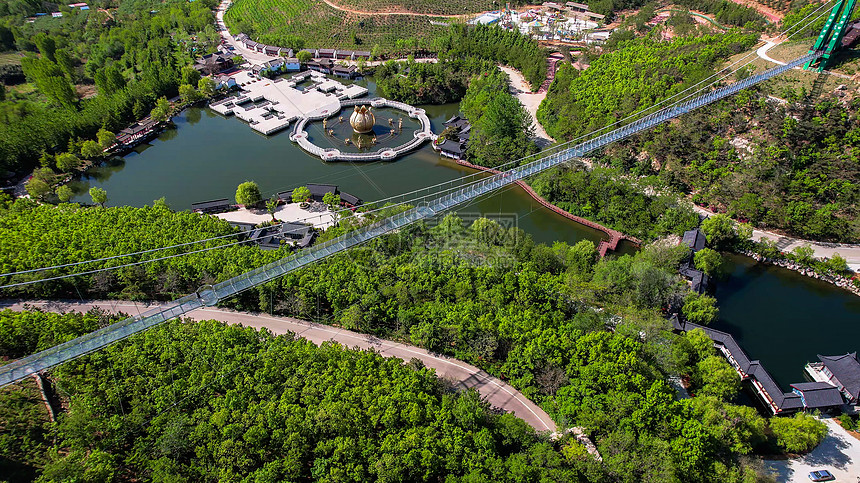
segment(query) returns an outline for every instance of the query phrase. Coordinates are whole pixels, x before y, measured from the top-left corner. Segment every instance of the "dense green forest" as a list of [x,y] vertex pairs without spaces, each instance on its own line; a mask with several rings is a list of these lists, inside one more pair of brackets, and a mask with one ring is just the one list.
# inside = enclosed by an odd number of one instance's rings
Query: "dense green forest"
[[[94,8],[87,11],[67,8],[62,18],[43,17],[33,23],[25,23],[22,15],[34,13],[27,2],[10,5],[7,15],[0,19],[2,48],[24,51],[28,56],[21,60],[28,81],[37,86],[39,96],[19,96],[13,93],[0,103],[0,170],[23,172],[34,167],[44,152],[57,153],[64,151],[71,140],[93,138],[100,127],[116,133],[132,121],[146,116],[160,96],[173,97],[191,73],[182,68],[190,64],[192,56],[210,51],[219,41],[211,9],[218,4],[216,0],[189,2],[173,0],[158,4],[158,9],[148,13],[156,5],[146,2],[125,1],[109,15]],[[94,85],[98,95],[81,95]]]
[[538,150],[532,139],[534,134],[531,117],[519,101],[509,91],[509,79],[506,73],[494,67],[491,70],[473,78],[460,105],[460,110],[471,123],[472,127],[467,148],[467,157],[470,162],[484,167],[496,167],[532,154]]
[[[428,369],[368,352],[351,351],[330,343],[319,347],[291,335],[279,336],[210,321],[194,323],[171,322],[82,360],[65,365],[51,373],[58,393],[69,395],[69,409],[55,425],[37,423],[41,405],[37,398],[23,399],[25,389],[8,388],[0,392],[3,407],[15,403],[15,409],[29,411],[34,421],[21,421],[18,412],[0,412],[3,423],[16,422],[0,432],[6,479],[15,469],[25,482],[28,471],[41,473],[39,481],[107,482],[112,481],[435,481],[461,477],[468,481],[578,481],[596,463],[581,455],[579,443],[564,441],[553,445],[513,415],[494,412],[475,392],[454,392]],[[97,322],[99,314],[65,315],[2,312],[0,316],[0,345],[17,344],[23,351],[46,347],[41,343],[23,343],[10,337],[15,329],[43,332],[42,324],[65,331],[87,330]],[[577,458],[565,458],[563,451],[572,452]]]
[[537,91],[546,77],[547,71],[546,51],[535,40],[516,31],[505,30],[497,26],[477,25],[471,28],[461,24],[455,24],[450,27],[449,34],[439,40],[438,45],[440,59],[453,59],[473,57],[509,65],[519,70],[530,84],[533,91]]
[[566,140],[607,126],[644,107],[648,107],[677,93],[711,75],[717,63],[752,46],[757,41],[756,36],[736,33],[709,35],[692,38],[680,38],[670,41],[660,41],[647,37],[631,39],[617,44],[614,50],[605,53],[596,58],[587,70],[580,72],[568,64],[561,65],[537,113],[538,119],[550,135],[559,140]]
[[[0,269],[5,273],[88,260],[178,244],[229,234],[235,231],[229,224],[216,218],[187,212],[173,212],[164,205],[157,203],[151,207],[84,208],[76,204],[41,205],[22,199],[0,209]],[[10,291],[5,295],[36,297],[76,297],[77,292],[92,297],[113,297],[137,299],[170,299],[195,291],[202,284],[225,279],[275,259],[283,253],[261,251],[255,246],[235,245],[216,250],[45,284],[37,284]],[[230,237],[182,248],[156,252],[140,256],[78,266],[58,272],[42,272],[3,278],[9,283],[43,278],[72,270],[78,273],[103,267],[120,265],[210,247],[235,243],[238,239]]]
[[691,205],[679,202],[676,193],[658,194],[647,181],[662,181],[643,179],[636,183],[627,179],[619,169],[596,167],[590,170],[582,166],[562,166],[544,172],[529,180],[529,184],[542,196],[568,212],[600,223],[626,234],[645,240],[652,240],[671,233],[679,235],[698,226],[699,220]]
[[[425,371],[332,347],[316,349],[309,344],[216,324],[170,323],[51,372],[60,393],[71,396],[71,411],[59,420],[57,445],[70,452],[41,451],[46,482],[70,474],[86,474],[99,481],[164,480],[171,474],[198,481],[232,480],[236,474],[259,474],[262,481],[325,479],[390,481],[388,471],[401,472],[409,480],[475,474],[469,481],[751,481],[757,471],[743,456],[797,444],[797,428],[808,420],[788,420],[777,430],[750,408],[729,403],[739,389],[737,378],[703,333],[673,336],[659,310],[671,299],[697,300],[695,306],[713,305],[712,298],[693,296],[675,272],[687,249],[652,245],[635,255],[597,261],[593,243],[535,245],[525,233],[482,219],[468,227],[450,215],[434,227],[414,226],[291,274],[229,302],[238,309],[264,309],[325,322],[412,344],[469,361],[504,379],[545,408],[563,426],[582,425],[596,442],[604,462],[598,465],[573,442],[546,443],[513,417],[495,417],[471,395],[447,396]],[[40,315],[21,316],[0,314],[0,348],[12,356],[43,348],[73,332],[85,332],[105,322],[95,314],[69,328],[58,327],[58,316],[46,324]],[[695,398],[678,400],[665,378],[677,374],[688,375]]]
[[405,62],[388,61],[374,69],[373,75],[380,94],[384,97],[415,105],[420,104],[441,104],[459,102],[465,94],[472,76],[484,72],[495,70],[495,66],[492,62],[470,57],[468,58],[431,63],[409,61]]

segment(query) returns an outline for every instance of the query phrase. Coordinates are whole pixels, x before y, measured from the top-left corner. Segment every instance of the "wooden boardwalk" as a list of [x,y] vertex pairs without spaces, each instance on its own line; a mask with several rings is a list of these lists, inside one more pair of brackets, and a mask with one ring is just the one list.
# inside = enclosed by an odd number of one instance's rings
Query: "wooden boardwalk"
[[[534,189],[522,180],[514,182],[523,189],[534,199],[543,206],[564,217],[580,224],[604,233],[610,238],[607,240],[601,240],[597,247],[600,258],[605,256],[607,252],[616,250],[619,242],[625,239],[637,244],[642,244],[641,240],[624,234],[587,219],[572,214],[551,203],[538,194]],[[456,162],[461,165],[474,169],[497,174],[502,173],[498,170],[477,165],[458,159]]]

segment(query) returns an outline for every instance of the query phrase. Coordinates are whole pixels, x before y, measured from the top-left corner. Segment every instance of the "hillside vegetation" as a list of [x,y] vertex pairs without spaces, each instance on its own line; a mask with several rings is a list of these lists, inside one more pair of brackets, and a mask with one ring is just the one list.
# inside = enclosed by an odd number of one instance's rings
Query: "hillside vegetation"
[[[56,425],[19,424],[14,439],[0,436],[8,462],[0,464],[8,469],[15,462],[42,475],[39,481],[155,481],[436,481],[454,477],[490,481],[552,480],[579,481],[589,461],[567,461],[559,451],[513,415],[494,412],[475,392],[454,393],[430,370],[370,352],[352,351],[330,343],[320,347],[291,335],[273,337],[270,333],[212,322],[183,323],[174,321],[54,371],[53,378],[59,391],[70,396],[68,412]],[[17,314],[0,312],[0,344],[11,342],[4,335],[8,329],[50,320],[55,327],[73,331],[98,319],[98,315]],[[0,401],[39,415],[39,400],[21,401],[20,390],[7,388],[0,391]],[[0,411],[0,424],[16,421],[15,414]],[[46,425],[61,435],[53,443]],[[21,438],[28,429],[32,437],[27,447]]]
[[[680,119],[608,147],[595,157],[599,163],[619,170],[617,176],[654,176],[665,194],[691,195],[693,201],[765,229],[775,229],[806,239],[847,242],[860,240],[857,203],[860,198],[860,171],[856,162],[860,148],[860,132],[857,127],[859,106],[853,86],[819,99],[811,98],[805,89],[784,81],[762,85],[692,113]],[[647,38],[619,42],[615,50],[600,56],[581,74],[567,64],[560,69],[537,115],[551,136],[566,140],[610,124],[687,88],[711,73],[721,60],[752,45],[752,36],[730,34],[663,41]],[[556,187],[541,191],[546,197],[578,214],[604,221],[626,232],[639,233],[648,223],[633,223],[644,215],[644,210],[613,221],[609,211],[592,209],[606,201],[584,195],[590,191],[567,192]],[[741,69],[730,82],[751,74],[750,68]],[[547,173],[538,178],[546,180],[558,175]],[[576,198],[578,203],[565,204]]]
[[[593,243],[535,245],[526,234],[483,219],[466,228],[452,215],[431,229],[418,225],[370,242],[368,246],[332,257],[244,294],[228,304],[241,309],[268,308],[277,313],[328,322],[381,337],[399,339],[473,363],[506,380],[544,408],[563,426],[581,425],[595,441],[604,461],[598,465],[579,444],[564,439],[554,444],[536,437],[521,420],[495,415],[472,394],[451,395],[421,367],[328,346],[318,349],[306,342],[213,323],[168,323],[52,371],[60,393],[70,395],[70,413],[59,421],[55,453],[44,440],[27,455],[22,447],[15,460],[40,467],[45,481],[61,480],[69,475],[92,475],[88,481],[239,481],[252,473],[258,481],[377,481],[458,478],[469,481],[562,481],[627,482],[650,481],[730,482],[751,481],[757,470],[742,460],[743,455],[773,451],[802,426],[821,425],[813,420],[782,420],[777,437],[754,409],[729,403],[739,389],[739,379],[702,332],[673,336],[659,311],[670,299],[692,300],[689,314],[714,302],[691,294],[675,272],[686,248],[651,246],[635,255],[597,261]],[[49,346],[69,333],[83,333],[104,323],[96,314],[63,327],[61,317],[4,313],[0,313],[0,355],[16,356]],[[678,374],[689,376],[693,398],[677,400],[666,378]]]
[[[449,15],[460,15],[500,9],[502,5],[492,0],[332,0],[333,3],[344,8],[367,12],[410,12],[418,14]],[[524,0],[516,0],[509,3],[512,8],[524,4]]]
[[243,32],[264,43],[291,48],[332,48],[374,51],[376,55],[387,53],[405,53],[432,49],[433,39],[447,31],[447,27],[430,24],[430,20],[446,22],[446,17],[430,17],[423,15],[359,15],[335,9],[320,0],[236,0],[225,15],[226,26],[235,34]]
[[725,58],[747,49],[757,41],[756,36],[736,33],[722,35],[709,35],[676,39],[672,41],[660,41],[645,37],[620,42],[615,49],[596,58],[587,70],[580,72],[567,63],[560,67],[545,99],[538,110],[537,117],[549,134],[559,140],[571,139],[611,124],[642,108],[652,106],[661,100],[672,96],[712,74],[715,66]]
[[760,227],[785,231],[805,239],[850,242],[860,240],[860,225],[858,221],[860,194],[860,101],[846,105],[835,99],[824,99],[813,104],[795,103],[785,105],[765,100],[766,86],[761,89],[743,93],[703,111],[685,116],[684,122],[667,125],[608,149],[606,162],[644,174],[656,174],[679,191],[692,192],[694,201]]

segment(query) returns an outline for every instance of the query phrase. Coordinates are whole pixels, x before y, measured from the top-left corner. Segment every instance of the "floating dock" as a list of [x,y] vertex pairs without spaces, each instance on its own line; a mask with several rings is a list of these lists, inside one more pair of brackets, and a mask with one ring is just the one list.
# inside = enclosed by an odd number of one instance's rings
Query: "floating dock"
[[[249,123],[250,127],[256,131],[266,135],[273,134],[286,128],[297,119],[323,117],[341,110],[341,100],[353,99],[366,95],[369,90],[356,84],[346,85],[329,78],[320,72],[309,71],[294,75],[289,80],[283,79],[272,80],[258,77],[248,71],[242,71],[234,76],[240,91],[238,95],[210,103],[209,107],[223,116],[234,115],[238,118]],[[298,84],[309,80],[312,84],[302,89],[297,88]]]

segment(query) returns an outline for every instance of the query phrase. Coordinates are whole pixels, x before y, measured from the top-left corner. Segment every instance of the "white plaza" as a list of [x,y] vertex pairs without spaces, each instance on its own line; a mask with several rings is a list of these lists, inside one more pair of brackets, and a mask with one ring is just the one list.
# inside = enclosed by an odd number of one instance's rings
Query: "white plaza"
[[[253,129],[264,134],[270,134],[284,129],[292,122],[301,118],[317,118],[341,111],[340,100],[356,98],[367,94],[367,89],[357,85],[345,85],[318,72],[312,71],[303,72],[288,79],[283,78],[274,80],[262,78],[243,70],[233,76],[240,89],[239,93],[235,96],[210,104],[211,108],[224,116],[233,114],[238,118],[248,122]],[[298,84],[307,80],[312,83],[303,89],[296,88]]]

